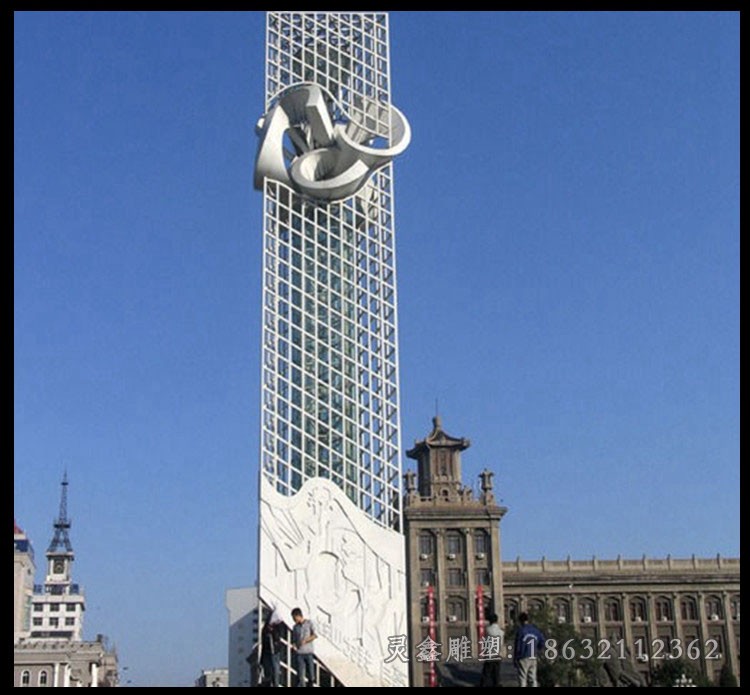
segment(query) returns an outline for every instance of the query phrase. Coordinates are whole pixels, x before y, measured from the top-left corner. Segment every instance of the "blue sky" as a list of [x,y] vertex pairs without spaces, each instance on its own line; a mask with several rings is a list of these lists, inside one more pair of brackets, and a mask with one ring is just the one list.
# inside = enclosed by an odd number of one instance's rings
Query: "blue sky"
[[[395,164],[403,448],[429,433],[436,400],[447,432],[473,440],[463,457],[466,483],[488,466],[508,513],[502,524],[503,556],[531,558],[739,555],[739,13],[564,13],[394,12],[390,18],[393,100],[412,123],[413,143]],[[60,479],[67,468],[76,577],[87,591],[86,637],[105,632],[114,640],[133,684],[190,685],[202,668],[227,664],[225,589],[254,583],[259,409],[261,195],[251,188],[256,122],[263,110],[263,13],[15,13],[14,41],[14,514],[35,544],[40,572],[59,501]]]

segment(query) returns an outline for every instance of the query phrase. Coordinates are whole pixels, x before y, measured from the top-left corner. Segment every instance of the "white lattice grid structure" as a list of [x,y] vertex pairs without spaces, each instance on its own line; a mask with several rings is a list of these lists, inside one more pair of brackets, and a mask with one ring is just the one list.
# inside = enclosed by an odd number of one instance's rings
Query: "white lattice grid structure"
[[390,134],[390,96],[388,14],[381,13],[272,12],[268,12],[266,40],[266,112],[279,93],[291,85],[306,82],[318,83],[329,92],[345,112],[335,112],[336,119],[351,120],[387,139]]
[[[377,171],[363,189],[346,201],[324,204],[307,200],[283,184],[266,179],[264,187],[264,281],[262,372],[262,469],[281,494],[293,495],[309,477],[329,477],[354,503],[380,525],[401,530],[401,485],[395,248],[393,217],[392,168],[390,163]],[[387,138],[390,126],[380,117],[390,113],[389,102],[387,14],[377,13],[267,13],[267,110],[281,91],[302,81],[319,83],[339,101],[335,119],[365,119],[367,128]]]

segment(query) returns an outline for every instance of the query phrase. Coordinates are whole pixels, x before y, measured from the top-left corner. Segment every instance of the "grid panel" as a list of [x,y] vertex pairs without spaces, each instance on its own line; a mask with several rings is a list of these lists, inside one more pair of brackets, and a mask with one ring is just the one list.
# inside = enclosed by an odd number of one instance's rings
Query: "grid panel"
[[335,114],[338,120],[351,120],[384,138],[390,137],[390,90],[387,13],[268,12],[267,16],[266,67],[266,112],[280,92],[292,85],[307,82],[319,84],[329,91],[344,112]]
[[[394,224],[391,164],[381,167],[358,193],[343,202],[323,204],[305,199],[282,183],[266,179],[264,191],[263,360],[262,395],[262,469],[281,494],[294,494],[309,477],[329,477],[356,505],[381,525],[401,530],[401,482]],[[335,117],[351,119],[387,139],[390,135],[387,15],[379,13],[268,13],[266,104],[268,108],[281,91],[300,82],[315,82],[330,91],[343,111]]]

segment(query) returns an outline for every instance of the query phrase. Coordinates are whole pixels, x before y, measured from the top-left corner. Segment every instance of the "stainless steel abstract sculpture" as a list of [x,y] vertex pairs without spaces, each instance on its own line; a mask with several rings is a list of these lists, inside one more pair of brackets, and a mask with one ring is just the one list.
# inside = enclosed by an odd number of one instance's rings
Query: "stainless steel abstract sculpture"
[[[288,88],[277,97],[275,104],[259,122],[257,128],[260,139],[255,170],[255,188],[262,190],[264,179],[269,178],[288,185],[304,195],[317,200],[340,200],[350,196],[360,189],[376,169],[383,166],[405,150],[410,141],[411,133],[407,120],[395,107],[370,101],[358,111],[365,116],[364,123],[353,120],[334,122],[334,113],[346,114],[342,107],[334,108],[334,97],[317,84],[299,84]],[[372,144],[381,139],[367,124],[385,120],[390,122],[391,144],[386,147],[376,147]],[[285,147],[285,134],[289,137],[290,148]]]

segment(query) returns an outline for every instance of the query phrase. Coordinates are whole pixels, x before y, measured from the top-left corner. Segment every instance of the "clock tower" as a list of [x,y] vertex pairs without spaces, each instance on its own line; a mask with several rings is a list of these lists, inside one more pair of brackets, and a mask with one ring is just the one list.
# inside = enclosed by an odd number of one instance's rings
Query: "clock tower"
[[61,500],[57,519],[53,522],[54,534],[46,553],[47,567],[44,585],[34,587],[34,595],[32,605],[32,616],[31,637],[76,640],[81,640],[83,615],[85,608],[84,596],[78,584],[72,583],[72,564],[74,560],[74,554],[69,536],[70,522],[67,515],[67,474],[63,474]]
[[60,510],[57,518],[54,523],[54,535],[46,553],[48,563],[47,570],[46,583],[52,585],[70,584],[71,574],[71,567],[74,556],[68,532],[71,524],[67,517],[67,472],[63,476]]

